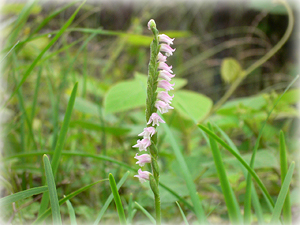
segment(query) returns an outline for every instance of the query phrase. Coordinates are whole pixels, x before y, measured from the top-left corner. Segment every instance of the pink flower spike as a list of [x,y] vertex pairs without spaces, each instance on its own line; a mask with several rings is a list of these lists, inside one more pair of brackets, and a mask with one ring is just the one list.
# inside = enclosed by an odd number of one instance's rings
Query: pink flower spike
[[139,151],[147,151],[147,146],[148,148],[151,144],[151,141],[148,139],[144,139],[140,140],[137,140],[137,144],[131,147],[138,148],[139,148]]
[[172,86],[176,85],[174,84],[170,84],[168,81],[164,80],[160,80],[158,83],[158,87],[163,88],[167,91],[174,90],[174,88]]
[[167,113],[169,109],[175,109],[168,104],[162,101],[156,101],[155,106],[162,114],[165,113]]
[[161,69],[171,73],[173,73],[172,69],[171,71],[172,67],[173,66],[169,66],[164,62],[159,62],[158,67],[158,69]]
[[151,156],[148,154],[143,154],[139,156],[138,157],[138,153],[136,153],[136,156],[134,158],[138,160],[136,163],[137,165],[138,163],[140,167],[141,165],[141,167],[145,165],[145,163],[150,163],[151,161]]
[[177,49],[173,49],[167,44],[161,44],[160,49],[160,51],[165,52],[166,52],[166,56],[174,55],[173,54],[173,52]]
[[155,125],[159,126],[159,122],[164,123],[166,122],[164,121],[163,121],[157,113],[152,113],[152,115],[151,115],[147,124],[151,124],[152,121],[152,126],[156,126]]
[[168,81],[171,81],[171,77],[172,78],[176,76],[172,74],[165,70],[161,70],[160,72],[159,70],[159,77],[164,79]]
[[133,176],[139,178],[139,181],[142,183],[147,182],[145,181],[149,180],[149,176],[151,173],[147,171],[142,171],[140,168],[138,171],[138,175],[135,175]]
[[159,42],[164,42],[168,44],[168,45],[173,44],[173,42],[175,38],[171,39],[171,38],[164,34],[160,34],[162,35],[158,35],[158,38]]
[[150,136],[152,137],[155,133],[156,131],[154,127],[148,127],[143,129],[145,130],[137,136],[143,136],[144,140],[145,138],[150,140]]
[[157,58],[158,61],[161,62],[166,62],[167,60],[167,56],[165,56],[160,52],[159,51]]
[[165,91],[162,91],[158,93],[157,98],[165,102],[166,103],[171,103],[171,101],[174,96],[175,95],[171,96]]

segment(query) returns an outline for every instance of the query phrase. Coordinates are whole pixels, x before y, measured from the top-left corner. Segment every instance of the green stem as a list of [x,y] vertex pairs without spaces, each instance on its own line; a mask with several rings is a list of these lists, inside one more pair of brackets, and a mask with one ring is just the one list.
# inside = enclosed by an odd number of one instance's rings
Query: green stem
[[156,224],[159,225],[161,224],[161,210],[160,206],[161,204],[160,200],[160,196],[159,193],[156,197],[155,195],[155,203],[156,219]]
[[233,93],[243,80],[251,73],[256,69],[259,67],[272,57],[278,50],[282,48],[282,47],[286,42],[290,36],[292,32],[294,24],[294,19],[292,11],[290,7],[286,1],[282,0],[278,0],[278,2],[282,3],[285,7],[287,11],[289,20],[288,26],[286,31],[284,35],[278,43],[267,53],[257,61],[247,68],[244,72],[243,76],[239,77],[230,87],[224,95],[215,105],[212,110],[210,114],[211,114],[219,109],[228,99]]
[[[157,69],[158,65],[157,60],[157,56],[159,52],[158,31],[156,28],[155,24],[152,24],[151,31],[153,32],[154,38],[150,46],[150,60],[148,70],[147,90],[146,109],[146,121],[148,122],[151,115],[157,111],[155,104],[157,96],[157,87],[158,73]],[[152,143],[150,147],[149,146],[151,157],[151,168],[153,176],[150,176],[150,186],[153,192],[154,196],[155,205],[156,219],[156,224],[159,225],[161,224],[161,210],[160,195],[158,187],[159,183],[159,168],[157,163],[158,157],[158,151],[156,147],[157,139],[157,134],[152,135]],[[152,125],[149,123],[148,127]]]

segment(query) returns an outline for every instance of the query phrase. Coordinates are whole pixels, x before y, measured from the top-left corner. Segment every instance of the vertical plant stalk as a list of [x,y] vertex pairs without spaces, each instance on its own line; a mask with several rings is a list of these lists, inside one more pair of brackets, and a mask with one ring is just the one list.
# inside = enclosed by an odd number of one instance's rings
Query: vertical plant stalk
[[[150,46],[150,60],[148,70],[147,90],[146,107],[146,118],[147,126],[139,136],[143,136],[143,140],[138,140],[136,145],[132,146],[135,148],[139,148],[139,151],[147,151],[148,146],[149,148],[150,154],[146,154],[138,155],[138,152],[135,157],[139,161],[135,163],[138,164],[142,167],[147,163],[151,163],[151,173],[147,171],[138,170],[139,175],[133,176],[139,178],[140,182],[142,183],[149,179],[150,183],[150,186],[154,195],[156,216],[156,224],[161,225],[161,212],[159,188],[158,189],[159,181],[159,169],[157,161],[158,159],[158,150],[156,146],[157,140],[157,134],[156,127],[161,123],[165,123],[156,112],[159,110],[161,114],[167,113],[169,109],[173,109],[173,107],[169,105],[173,97],[168,94],[168,91],[173,90],[174,84],[168,83],[175,75],[172,70],[172,66],[168,66],[165,62],[167,61],[167,57],[171,56],[175,50],[170,47],[173,43],[174,37],[173,39],[164,34],[159,34],[155,22],[152,18],[148,23],[148,29],[151,30],[154,36],[153,40]],[[166,90],[157,93],[157,89],[158,87]],[[161,81],[157,79],[161,77]]]
[[[148,68],[147,90],[146,109],[146,122],[150,121],[149,120],[151,115],[157,111],[155,104],[157,96],[157,90],[158,70],[157,56],[159,52],[158,29],[157,31],[156,26],[150,26],[154,36],[154,38],[150,46],[150,60]],[[158,151],[156,147],[157,141],[157,132],[152,137],[152,143],[149,147],[151,158],[151,168],[153,176],[150,175],[150,186],[154,194],[155,205],[156,219],[156,224],[161,224],[161,206],[159,188],[158,189],[159,181],[159,168],[157,163],[158,157]],[[151,127],[151,124],[148,124],[147,127]]]

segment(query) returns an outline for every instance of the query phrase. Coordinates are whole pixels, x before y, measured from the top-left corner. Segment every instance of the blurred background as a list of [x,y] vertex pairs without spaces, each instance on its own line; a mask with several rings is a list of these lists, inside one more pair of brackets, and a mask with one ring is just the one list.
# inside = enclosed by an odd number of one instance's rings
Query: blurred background
[[[213,110],[214,106],[244,71],[269,52],[281,40],[290,22],[285,8],[270,1],[250,1],[153,1],[87,1],[80,10],[71,24],[38,62],[19,90],[8,103],[2,113],[2,130],[1,138],[3,142],[2,157],[9,157],[22,153],[50,151],[54,149],[72,88],[77,80],[79,87],[64,150],[72,152],[82,152],[92,155],[104,155],[135,167],[135,150],[131,148],[145,125],[145,92],[132,85],[140,82],[145,83],[149,58],[149,48],[152,38],[146,24],[151,18],[155,20],[159,31],[175,38],[173,47],[177,49],[173,56],[168,58],[168,64],[172,66],[177,79],[174,101],[175,111],[168,113],[165,117],[179,141],[183,153],[191,171],[201,198],[212,223],[228,223],[226,208],[210,150],[195,123],[213,122],[227,133],[236,145],[245,159],[249,160],[262,123],[278,98],[299,72],[299,36],[298,21],[299,5],[295,2],[290,2],[296,21],[295,28],[286,43],[269,60],[249,74],[221,106]],[[19,43],[2,64],[2,102],[6,102],[29,67],[60,30],[78,7],[78,3],[54,1],[6,1],[1,8],[1,29],[2,59],[14,44]],[[277,196],[280,189],[279,148],[279,130],[285,131],[289,162],[298,158],[299,135],[297,131],[299,124],[299,116],[296,105],[299,100],[299,89],[295,83],[282,98],[274,110],[267,124],[261,140],[255,168],[271,195]],[[99,161],[92,157],[63,156],[57,174],[57,184],[60,197],[90,183],[106,177],[111,172],[118,181],[127,169],[107,161]],[[43,167],[40,153],[29,157],[17,157],[3,161],[1,192],[3,196],[32,187],[42,186]],[[181,196],[189,201],[188,192],[181,177],[177,162],[162,128],[159,133],[161,181],[167,184]],[[101,183],[77,196],[71,200],[79,221],[93,222],[111,190],[108,183]],[[153,213],[152,195],[147,184],[141,185],[132,173],[121,189],[122,199],[125,205],[133,192],[133,199]],[[17,224],[33,221],[38,212],[41,196],[36,197],[19,203],[5,212],[4,218]],[[237,170],[237,162],[228,152],[222,151],[234,191],[242,205],[245,185],[243,174]],[[181,221],[175,202],[176,198],[162,189],[162,204],[164,219],[172,224]],[[297,171],[291,190],[293,211],[299,211]],[[108,224],[118,217],[112,204],[103,218]],[[133,220],[138,224],[145,224],[146,218],[139,210]],[[184,101],[193,116],[188,115],[177,107]],[[192,222],[195,215],[188,209],[183,209]],[[68,222],[67,209],[63,204],[62,217]],[[29,116],[29,124],[24,115],[24,111]],[[53,17],[48,17],[58,11]]]

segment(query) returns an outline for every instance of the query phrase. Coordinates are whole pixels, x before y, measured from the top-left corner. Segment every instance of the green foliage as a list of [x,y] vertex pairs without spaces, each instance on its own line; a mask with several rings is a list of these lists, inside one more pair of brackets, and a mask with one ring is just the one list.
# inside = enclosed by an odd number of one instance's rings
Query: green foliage
[[[117,84],[112,87],[108,92],[106,96],[104,104],[105,110],[108,113],[113,113],[120,112],[139,107],[144,106],[146,97],[145,86],[140,82],[136,80],[134,81],[125,81]],[[126,93],[126,95],[123,94]]]
[[274,224],[275,223],[279,222],[278,220],[280,219],[281,211],[285,202],[286,197],[289,191],[289,186],[291,182],[295,166],[295,162],[293,161],[290,166],[287,172],[279,194],[278,197],[278,198],[274,207],[274,209],[270,223]]
[[[211,137],[210,138],[210,148],[211,148],[215,164],[218,174],[219,179],[221,184],[222,192],[224,196],[227,207],[230,220],[232,224],[241,224],[242,222],[242,218],[238,203],[233,191],[229,183],[226,172],[218,146],[215,140]],[[210,130],[213,131],[212,128],[211,124],[208,124]]]
[[[175,73],[172,105],[175,109],[163,115],[166,122],[158,127],[158,141],[156,145],[159,156],[158,164],[160,168],[159,188],[163,223],[179,223],[192,224],[205,221],[221,224],[240,220],[240,212],[244,212],[245,224],[275,222],[292,223],[293,212],[299,205],[296,185],[298,172],[296,163],[290,162],[297,157],[298,139],[295,135],[298,119],[299,88],[288,85],[294,78],[297,67],[290,58],[290,53],[281,48],[287,41],[293,25],[289,9],[260,2],[250,2],[251,7],[261,10],[266,9],[274,15],[265,18],[265,12],[252,11],[244,20],[244,8],[239,8],[234,15],[227,11],[231,21],[224,19],[225,29],[215,14],[216,4],[195,5],[191,8],[184,4],[179,7],[156,7],[146,4],[140,5],[139,12],[118,10],[117,4],[112,12],[103,4],[83,4],[76,2],[49,6],[37,1],[29,1],[25,4],[5,3],[1,10],[5,17],[2,26],[4,45],[1,62],[3,83],[8,87],[0,92],[4,104],[1,109],[1,137],[3,141],[3,157],[1,161],[1,217],[12,224],[48,224],[51,214],[56,223],[73,224],[112,224],[121,219],[122,223],[135,224],[156,223],[152,192],[148,183],[141,184],[133,175],[138,169],[132,148],[145,125],[145,111],[147,78],[146,74],[149,61],[149,45],[152,39],[146,26],[149,18],[157,18],[157,26],[168,30],[159,32],[175,38],[174,45],[176,52],[168,61]],[[289,21],[285,35],[286,23],[280,24],[287,11]],[[247,173],[251,174],[247,193],[251,198],[245,195]],[[208,121],[212,123],[213,131],[200,124]],[[118,183],[114,183],[110,174],[110,184],[106,178],[110,172]],[[43,154],[50,155],[52,169],[48,160]],[[118,211],[112,203],[115,195]],[[250,208],[243,207],[251,201]],[[119,14],[113,15],[115,9]]]
[[196,121],[202,121],[209,113],[211,109],[213,104],[211,99],[201,94],[195,92],[182,90],[179,90],[174,93],[173,105],[175,109],[176,110],[184,117],[189,119],[191,118]]

